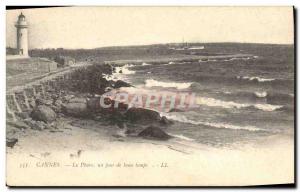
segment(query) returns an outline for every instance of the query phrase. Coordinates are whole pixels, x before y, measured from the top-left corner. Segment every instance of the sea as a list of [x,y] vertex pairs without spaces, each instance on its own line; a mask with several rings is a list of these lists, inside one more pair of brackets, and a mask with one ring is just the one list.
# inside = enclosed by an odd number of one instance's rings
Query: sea
[[[283,136],[294,139],[294,117],[295,79],[294,50],[293,45],[247,44],[213,44],[205,46],[205,54],[209,56],[217,53],[218,57],[208,57],[208,59],[190,60],[169,60],[165,62],[144,62],[140,64],[130,62],[123,66],[117,68],[115,74],[117,78],[122,79],[132,84],[135,88],[126,88],[132,93],[150,92],[157,93],[169,92],[177,93],[194,93],[196,106],[180,110],[174,110],[170,112],[161,110],[161,114],[174,122],[173,126],[169,126],[165,129],[169,134],[181,139],[217,147],[224,147],[242,143],[253,143],[273,135]],[[227,55],[245,54],[243,57],[227,57]]]

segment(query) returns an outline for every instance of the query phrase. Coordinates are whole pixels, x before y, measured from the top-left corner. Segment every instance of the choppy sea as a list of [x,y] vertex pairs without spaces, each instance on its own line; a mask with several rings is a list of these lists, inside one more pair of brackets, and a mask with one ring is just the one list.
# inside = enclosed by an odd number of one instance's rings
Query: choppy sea
[[[282,135],[289,136],[293,140],[294,127],[294,50],[292,45],[258,45],[244,44],[235,49],[229,46],[225,46],[221,49],[224,54],[237,54],[241,53],[251,55],[246,57],[238,57],[211,59],[207,59],[195,61],[172,61],[155,63],[145,62],[142,65],[129,63],[116,69],[117,73],[122,70],[117,76],[129,82],[136,87],[129,90],[135,92],[148,91],[157,93],[164,92],[173,92],[177,94],[182,92],[193,93],[197,96],[195,100],[197,107],[187,108],[181,111],[167,112],[160,112],[165,116],[175,122],[173,125],[167,128],[167,132],[179,138],[214,146],[224,146],[242,142],[243,143],[250,143],[271,135]],[[205,48],[209,51],[209,46]]]

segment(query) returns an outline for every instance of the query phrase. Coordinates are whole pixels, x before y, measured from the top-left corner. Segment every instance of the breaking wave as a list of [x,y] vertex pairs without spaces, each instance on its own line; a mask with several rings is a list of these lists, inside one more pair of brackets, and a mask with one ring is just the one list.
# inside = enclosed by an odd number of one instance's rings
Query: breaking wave
[[245,76],[238,76],[235,78],[240,79],[252,81],[264,82],[268,82],[273,81],[276,79],[270,78],[265,78],[254,76],[255,77]]
[[127,64],[126,65],[119,67],[115,67],[115,71],[117,71],[114,73],[118,74],[122,74],[126,75],[131,74],[135,74],[136,72],[132,70],[127,69],[134,66],[135,65]]
[[122,74],[123,75],[135,74],[136,72],[132,70],[127,69],[129,68],[135,66],[131,64],[127,64],[123,66],[118,66],[114,67],[114,72],[110,75],[103,75],[103,79],[104,77],[107,81],[116,80],[124,80],[124,78],[122,78]]
[[271,91],[254,91],[256,92],[242,91],[235,92],[229,91],[223,91],[221,92],[220,93],[220,97],[226,98],[226,101],[231,100],[241,100],[242,102],[246,100],[251,102],[249,103],[254,103],[259,100],[256,99],[260,99],[268,104],[275,105],[288,105],[288,104],[292,105],[294,102],[294,97],[292,94],[288,93],[282,93]]
[[238,108],[238,109],[242,108],[253,107],[257,109],[269,112],[272,111],[276,110],[284,106],[279,105],[263,104],[252,104],[238,103],[231,101],[224,101],[212,98],[204,97],[198,97],[196,100],[196,104],[200,105],[204,105],[213,107],[232,108]]
[[269,94],[265,91],[261,92],[255,92],[255,95],[260,98],[261,98],[265,97]]
[[143,66],[152,65],[144,62],[143,62],[141,66]]
[[179,138],[183,140],[192,141],[196,140],[182,135],[170,134],[169,132],[168,134],[174,137]]
[[187,117],[183,115],[165,114],[164,114],[167,118],[171,120],[176,121],[183,123],[187,123],[195,125],[203,125],[212,127],[217,128],[231,129],[236,130],[240,130],[257,131],[261,131],[262,129],[252,126],[239,126],[230,124],[222,123],[215,123],[199,121],[191,120],[187,118]]
[[157,81],[153,79],[147,79],[145,82],[145,86],[148,87],[158,87],[169,88],[186,89],[190,87],[192,83],[188,82],[189,83],[181,83],[167,82]]

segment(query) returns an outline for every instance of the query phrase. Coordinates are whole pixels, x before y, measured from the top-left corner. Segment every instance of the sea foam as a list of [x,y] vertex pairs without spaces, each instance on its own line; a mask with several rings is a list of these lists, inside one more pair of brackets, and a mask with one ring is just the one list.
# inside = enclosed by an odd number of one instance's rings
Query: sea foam
[[197,97],[196,102],[197,105],[204,105],[213,107],[232,108],[236,108],[241,109],[239,108],[253,107],[260,110],[267,111],[267,112],[274,111],[284,106],[279,105],[263,104],[256,104],[242,103],[238,103],[231,101],[224,101],[212,98],[204,97]]
[[217,123],[209,122],[197,121],[189,119],[186,116],[177,114],[164,114],[167,118],[171,120],[176,121],[183,123],[187,123],[195,125],[203,125],[212,127],[217,128],[231,129],[236,130],[243,130],[254,131],[258,131],[262,130],[262,129],[252,126],[241,126],[224,123]]
[[187,83],[183,83],[167,82],[157,81],[153,79],[147,79],[145,82],[145,86],[148,87],[156,87],[173,88],[182,89],[186,89],[190,87],[192,83],[188,82]]
[[268,82],[273,81],[276,79],[270,78],[265,78],[254,76],[255,77],[243,76],[237,76],[237,79],[242,79],[252,81],[257,80],[255,81],[262,82]]
[[267,96],[268,95],[266,91],[262,91],[264,92],[255,92],[255,95],[258,97],[262,98]]
[[115,72],[112,73],[112,75],[107,75],[107,74],[102,77],[109,81],[114,80],[125,80],[127,79],[123,77],[125,76],[121,76],[124,75],[135,74],[135,71],[127,69],[129,68],[135,66],[131,64],[125,64],[127,65],[115,67]]
[[136,72],[132,70],[129,70],[129,68],[134,66],[135,65],[127,64],[126,65],[119,67],[115,67],[116,73],[119,74],[129,75],[130,74],[135,74]]
[[168,133],[170,135],[177,138],[188,141],[193,141],[196,140],[182,135],[180,135],[172,134]]
[[145,66],[152,65],[144,62],[143,61],[142,66]]

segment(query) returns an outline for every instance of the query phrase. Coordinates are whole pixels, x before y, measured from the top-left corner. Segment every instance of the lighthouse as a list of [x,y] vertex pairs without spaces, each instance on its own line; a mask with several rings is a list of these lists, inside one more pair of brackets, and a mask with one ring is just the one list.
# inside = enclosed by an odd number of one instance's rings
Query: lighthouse
[[19,55],[27,57],[28,55],[28,25],[26,21],[25,17],[22,12],[21,13],[18,17],[18,20],[15,26],[17,29],[17,48]]

